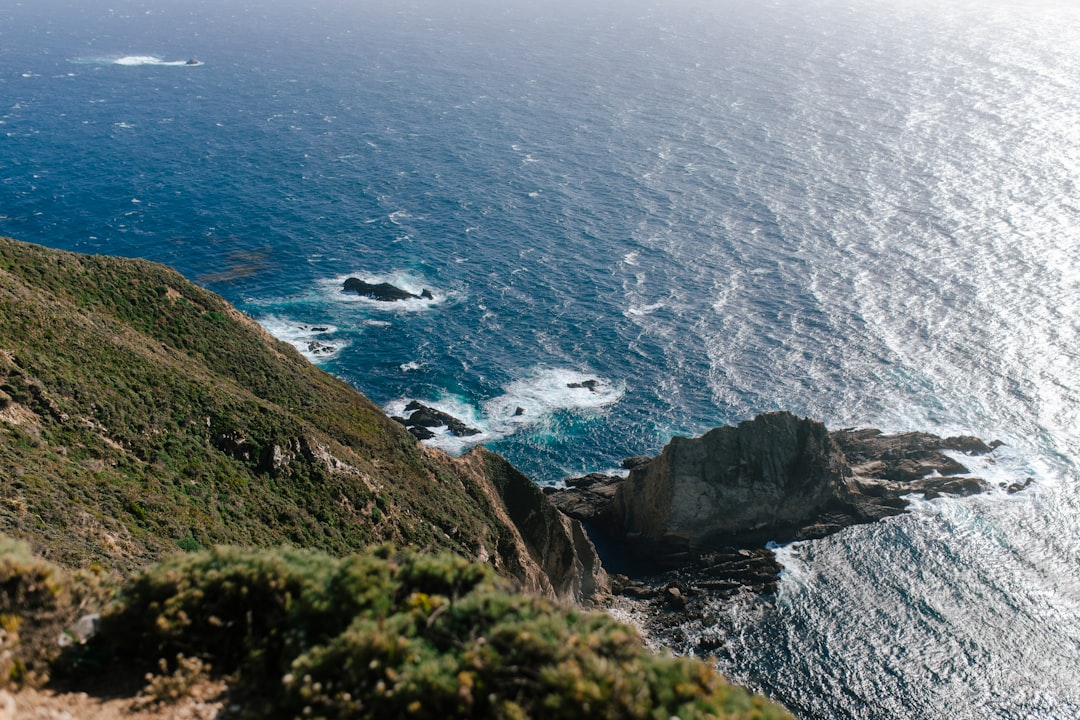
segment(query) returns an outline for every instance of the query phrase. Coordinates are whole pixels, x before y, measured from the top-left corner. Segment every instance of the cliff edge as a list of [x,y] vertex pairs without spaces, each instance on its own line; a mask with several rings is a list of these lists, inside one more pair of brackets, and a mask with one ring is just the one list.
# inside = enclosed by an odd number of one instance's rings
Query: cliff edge
[[581,527],[551,508],[533,484],[491,453],[479,449],[458,460],[428,449],[359,392],[317,368],[223,300],[163,266],[139,260],[73,254],[0,237],[0,478],[5,492],[0,507],[0,532],[29,541],[41,556],[71,568],[101,567],[126,572],[169,554],[226,544],[259,547],[291,545],[346,555],[378,542],[449,551],[486,563],[527,590],[570,601],[583,601],[606,588],[606,578]]

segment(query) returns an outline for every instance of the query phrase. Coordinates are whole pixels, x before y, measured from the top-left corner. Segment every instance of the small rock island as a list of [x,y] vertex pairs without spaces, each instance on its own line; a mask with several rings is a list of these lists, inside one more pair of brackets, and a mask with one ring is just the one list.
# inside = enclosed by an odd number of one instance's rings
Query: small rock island
[[374,284],[350,276],[343,284],[343,292],[354,293],[381,302],[391,302],[414,299],[434,299],[433,293],[426,288],[418,295],[386,282]]
[[[661,597],[681,608],[694,590],[725,594],[747,587],[763,593],[775,590],[780,568],[766,544],[822,537],[852,525],[871,522],[903,512],[909,504],[905,496],[972,495],[990,487],[946,452],[968,456],[986,455],[1000,445],[965,436],[943,438],[919,432],[888,435],[874,429],[827,430],[823,423],[784,412],[770,412],[734,426],[716,428],[697,438],[674,437],[655,459],[642,456],[626,459],[627,478],[597,474],[566,481],[567,488],[545,490],[553,503],[565,513],[584,522],[598,543],[616,555],[615,564],[636,579],[623,578],[622,588],[641,597]],[[1024,488],[1025,482],[1007,487],[1011,493]],[[677,584],[670,571],[684,569]],[[669,597],[672,586],[678,590],[676,601]]]

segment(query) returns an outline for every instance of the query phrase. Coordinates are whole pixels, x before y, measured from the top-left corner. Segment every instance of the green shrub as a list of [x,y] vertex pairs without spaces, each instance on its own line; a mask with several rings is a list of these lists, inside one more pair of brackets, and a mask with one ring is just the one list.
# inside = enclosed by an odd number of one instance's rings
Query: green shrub
[[235,689],[245,698],[244,711],[250,717],[380,718],[385,717],[468,718],[772,718],[787,717],[781,709],[724,682],[709,665],[696,660],[663,658],[649,653],[633,630],[603,615],[558,608],[545,600],[514,594],[486,568],[452,555],[424,555],[385,548],[339,560],[319,553],[284,550],[275,552],[220,549],[178,557],[140,573],[123,588],[115,605],[103,617],[102,635],[116,658],[134,658],[149,667],[178,654],[210,662],[218,672],[235,673]]
[[72,573],[33,555],[26,543],[0,536],[0,687],[9,684],[41,685],[48,681],[52,662],[61,654],[61,636],[66,642],[79,642],[68,630],[80,616],[101,603],[108,591],[103,579],[92,572]]

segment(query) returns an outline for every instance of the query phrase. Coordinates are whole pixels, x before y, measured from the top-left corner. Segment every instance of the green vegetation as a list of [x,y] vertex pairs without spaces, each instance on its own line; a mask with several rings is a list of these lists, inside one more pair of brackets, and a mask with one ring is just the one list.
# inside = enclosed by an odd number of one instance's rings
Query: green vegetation
[[[603,616],[557,608],[543,599],[515,594],[495,573],[540,585],[537,574],[564,584],[576,561],[570,540],[558,534],[561,521],[536,487],[501,458],[480,449],[457,461],[427,450],[362,395],[318,369],[220,299],[161,266],[141,261],[65,253],[0,238],[0,668],[0,683],[42,684],[55,671],[106,685],[145,677],[148,703],[187,694],[210,671],[229,682],[231,697],[248,717],[587,718],[787,718],[777,707],[728,685],[704,663],[651,656],[632,630]],[[77,619],[101,609],[101,630],[90,644],[80,645]],[[365,547],[384,541],[433,553]],[[265,548],[205,550],[222,544]],[[490,566],[473,564],[461,557],[489,559]]]
[[87,607],[101,605],[109,593],[110,583],[95,572],[72,573],[32,555],[27,544],[0,535],[0,686],[10,683],[41,684],[48,681],[51,663],[58,658],[62,647],[58,639],[62,637],[75,641],[68,631]]
[[660,657],[647,652],[634,631],[605,615],[561,609],[542,599],[515,594],[486,567],[449,554],[424,555],[383,546],[368,553],[337,559],[321,553],[294,550],[252,551],[224,548],[177,557],[136,574],[124,585],[103,617],[100,637],[81,651],[110,667],[133,663],[132,672],[158,667],[157,694],[190,684],[191,667],[227,674],[244,716],[256,718],[664,718],[780,718],[788,716],[774,705],[727,684],[706,664],[695,660]]
[[446,548],[471,557],[491,554],[496,565],[503,562],[498,549],[508,530],[467,464],[426,452],[406,431],[355,390],[305,361],[291,346],[277,341],[222,300],[164,267],[143,261],[67,253],[0,238],[0,474],[7,490],[0,499],[0,531],[29,540],[46,557],[73,568],[96,563],[125,571],[179,549],[191,550],[221,543],[268,547],[285,543],[343,554],[383,540],[407,546]]

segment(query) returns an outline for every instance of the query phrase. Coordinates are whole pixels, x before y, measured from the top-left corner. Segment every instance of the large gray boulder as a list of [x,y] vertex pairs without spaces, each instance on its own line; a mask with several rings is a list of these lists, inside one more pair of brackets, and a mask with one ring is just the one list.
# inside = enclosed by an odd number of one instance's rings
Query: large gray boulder
[[743,545],[790,537],[808,524],[817,522],[825,514],[846,511],[850,471],[824,424],[783,412],[764,414],[735,426],[715,428],[697,439],[674,437],[657,459],[634,468],[615,494],[613,510],[628,540],[640,538],[648,542],[697,549],[734,544]]

